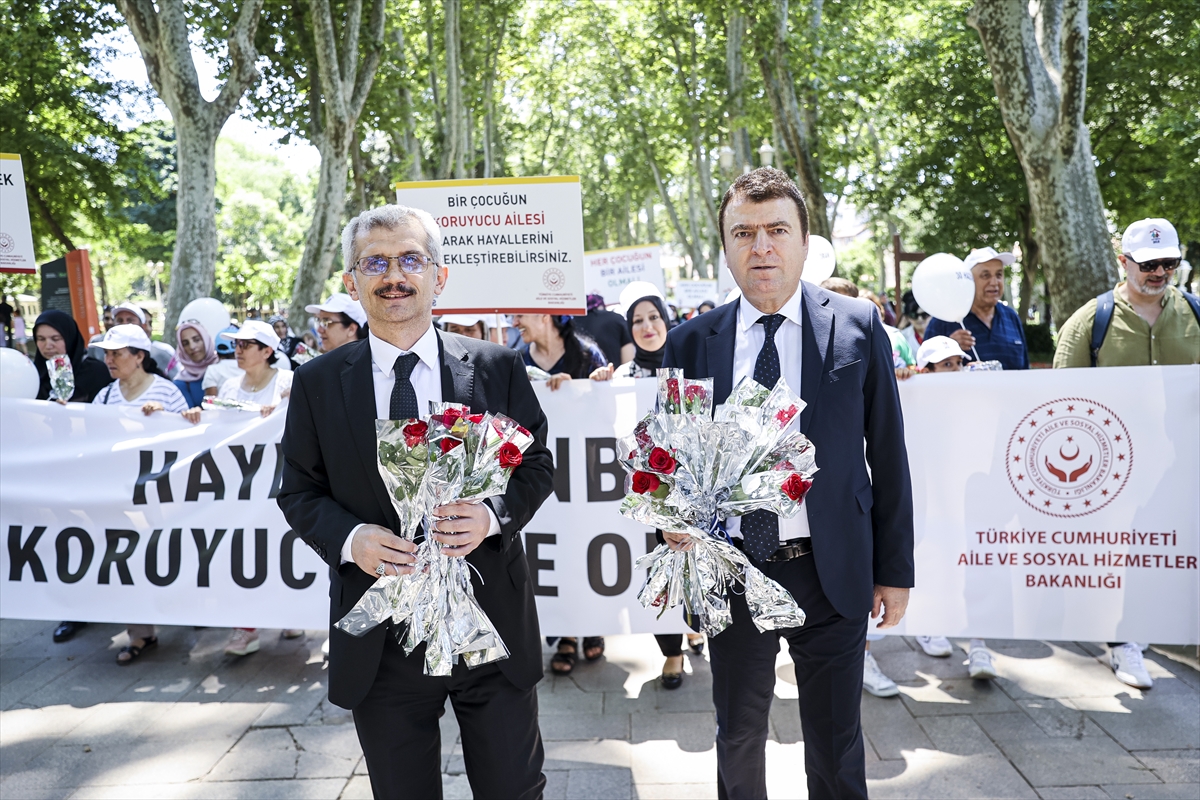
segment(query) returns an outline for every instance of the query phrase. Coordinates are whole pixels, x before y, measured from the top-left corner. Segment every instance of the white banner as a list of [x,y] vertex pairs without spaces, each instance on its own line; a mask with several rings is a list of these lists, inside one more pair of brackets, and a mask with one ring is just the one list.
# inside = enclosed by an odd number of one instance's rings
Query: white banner
[[718,280],[679,280],[675,287],[676,306],[683,309],[695,309],[703,302],[707,301],[716,305],[718,301]]
[[620,302],[621,290],[631,283],[639,281],[651,283],[665,296],[666,292],[661,261],[661,246],[656,244],[585,252],[585,284],[587,293],[603,295],[606,305],[614,305]]
[[[917,585],[901,633],[1014,638],[1193,643],[1200,639],[1200,500],[1194,486],[1200,465],[1200,366],[917,376],[901,385],[915,502]],[[279,482],[276,444],[282,432],[282,412],[265,420],[236,412],[207,412],[200,427],[160,413],[148,419],[133,410],[0,399],[0,529],[6,537],[0,556],[0,612],[4,617],[202,625],[321,628],[327,624],[327,569],[288,529],[272,498]],[[653,380],[600,383],[573,380],[555,393],[536,387],[550,422],[548,444],[558,466],[554,492],[525,530],[525,544],[544,634],[553,635],[681,631],[682,622],[674,610],[660,620],[635,602],[642,576],[631,564],[650,547],[652,533],[617,514],[624,477],[614,460],[613,442],[653,405]]]
[[552,176],[544,177],[438,181],[397,183],[397,203],[429,211],[441,227],[443,259],[450,272],[445,290],[438,298],[434,313],[527,313],[582,314],[586,312],[582,207],[578,176]]
[[35,258],[22,161],[19,154],[0,153],[0,271],[19,272],[36,272],[38,265]]

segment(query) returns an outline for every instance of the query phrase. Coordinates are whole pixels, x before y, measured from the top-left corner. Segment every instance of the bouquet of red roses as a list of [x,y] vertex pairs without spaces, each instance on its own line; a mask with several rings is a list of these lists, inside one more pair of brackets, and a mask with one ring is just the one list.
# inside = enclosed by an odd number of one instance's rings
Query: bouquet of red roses
[[680,370],[660,370],[657,410],[639,422],[632,434],[618,442],[620,460],[628,475],[621,514],[659,529],[689,533],[694,544],[689,552],[672,552],[665,544],[638,560],[637,567],[649,569],[638,600],[646,607],[672,608],[682,604],[708,634],[717,634],[731,623],[727,592],[742,586],[756,626],[762,631],[802,625],[805,615],[788,592],[757,569],[724,533],[723,520],[758,510],[768,510],[788,519],[798,513],[816,471],[814,446],[800,432],[787,430],[804,405],[782,378],[772,390],[745,378],[713,415],[711,379],[687,380]]
[[50,392],[49,399],[64,403],[68,402],[75,392],[75,381],[72,362],[67,355],[57,355],[47,360],[46,364],[50,381]]

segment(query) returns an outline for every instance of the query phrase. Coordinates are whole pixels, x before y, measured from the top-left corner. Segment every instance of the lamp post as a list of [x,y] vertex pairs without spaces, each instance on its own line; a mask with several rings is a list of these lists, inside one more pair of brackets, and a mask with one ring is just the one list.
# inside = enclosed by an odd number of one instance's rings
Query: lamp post
[[764,138],[762,144],[758,150],[760,158],[760,162],[763,167],[768,167],[772,166],[775,152],[775,148],[773,148],[768,140]]
[[718,160],[720,168],[723,174],[728,175],[732,172],[734,163],[734,151],[728,145],[724,145],[718,149]]

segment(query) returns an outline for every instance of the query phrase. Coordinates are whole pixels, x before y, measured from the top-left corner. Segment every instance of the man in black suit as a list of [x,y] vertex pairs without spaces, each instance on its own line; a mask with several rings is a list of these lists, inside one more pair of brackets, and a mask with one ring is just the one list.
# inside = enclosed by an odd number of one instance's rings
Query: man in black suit
[[438,226],[427,212],[392,205],[366,211],[350,222],[343,233],[344,285],[366,311],[371,335],[311,361],[296,371],[283,441],[283,480],[278,502],[290,525],[331,567],[331,625],[345,615],[379,576],[411,573],[416,545],[394,535],[400,524],[376,467],[376,418],[403,419],[427,415],[430,402],[454,402],[514,418],[536,436],[502,496],[477,504],[457,503],[439,507],[433,536],[448,555],[466,558],[478,572],[474,593],[510,650],[510,658],[470,670],[460,662],[448,678],[423,675],[424,644],[406,657],[391,625],[380,625],[359,639],[332,627],[329,657],[329,699],[335,704],[352,710],[376,798],[441,798],[439,719],[449,696],[461,729],[468,779],[476,797],[540,798],[545,784],[535,685],[543,676],[539,630],[532,587],[519,533],[552,490],[553,463],[545,444],[547,422],[516,353],[499,345],[440,332],[432,325],[431,304],[446,284]]
[[[714,703],[717,713],[718,797],[745,800],[766,797],[765,749],[780,635],[787,639],[797,681],[810,798],[867,797],[860,710],[867,617],[883,615],[879,628],[893,627],[903,616],[914,577],[911,485],[889,339],[873,306],[800,282],[808,247],[808,213],[797,186],[781,171],[763,168],[739,177],[724,196],[719,219],[728,264],[742,297],[674,329],[667,338],[663,367],[682,367],[687,378],[713,377],[715,402],[723,402],[743,376],[772,387],[782,375],[807,404],[796,423],[815,446],[819,471],[798,516],[788,521],[763,511],[729,521],[729,533],[758,567],[789,590],[808,616],[804,627],[759,634],[740,595],[731,594],[733,625],[710,640]],[[674,550],[691,547],[686,534],[663,533]]]

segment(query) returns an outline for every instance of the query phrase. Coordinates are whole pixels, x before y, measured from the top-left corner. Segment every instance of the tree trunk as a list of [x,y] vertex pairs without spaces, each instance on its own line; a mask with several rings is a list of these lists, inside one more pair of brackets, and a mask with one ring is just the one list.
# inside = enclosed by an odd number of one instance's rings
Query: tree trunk
[[727,91],[728,95],[731,148],[734,153],[734,168],[735,174],[753,163],[752,149],[748,131],[745,126],[744,97],[745,72],[742,48],[747,26],[746,16],[740,11],[733,11],[727,23],[726,56]]
[[167,310],[164,334],[172,337],[178,315],[192,299],[209,296],[212,292],[215,270],[217,243],[215,215],[215,147],[218,130],[214,131],[211,126],[182,115],[175,123],[177,158],[177,227],[167,300]]
[[1033,235],[1032,211],[1027,203],[1018,210],[1018,217],[1020,225],[1020,240],[1022,253],[1021,262],[1021,273],[1019,313],[1023,322],[1028,321],[1036,275],[1040,267],[1040,249],[1036,240]]
[[1036,236],[1054,321],[1060,323],[1088,300],[1112,287],[1117,281],[1116,262],[1105,220],[1084,114],[1086,86],[1088,32],[1086,0],[1043,0],[1032,14],[1024,0],[977,0],[967,20],[979,33],[989,61],[1001,113],[1025,175]]
[[292,306],[289,310],[289,319],[304,319],[308,316],[303,306],[320,301],[325,285],[333,270],[335,259],[340,263],[340,238],[343,214],[345,210],[349,147],[327,138],[317,143],[321,158],[318,186],[314,200],[313,219],[306,236],[305,245],[295,280]]
[[444,37],[446,72],[446,116],[447,120],[446,143],[443,173],[458,179],[465,178],[464,157],[466,135],[460,70],[461,48],[459,29],[459,20],[461,9],[461,0],[445,0],[444,5],[445,20]]

